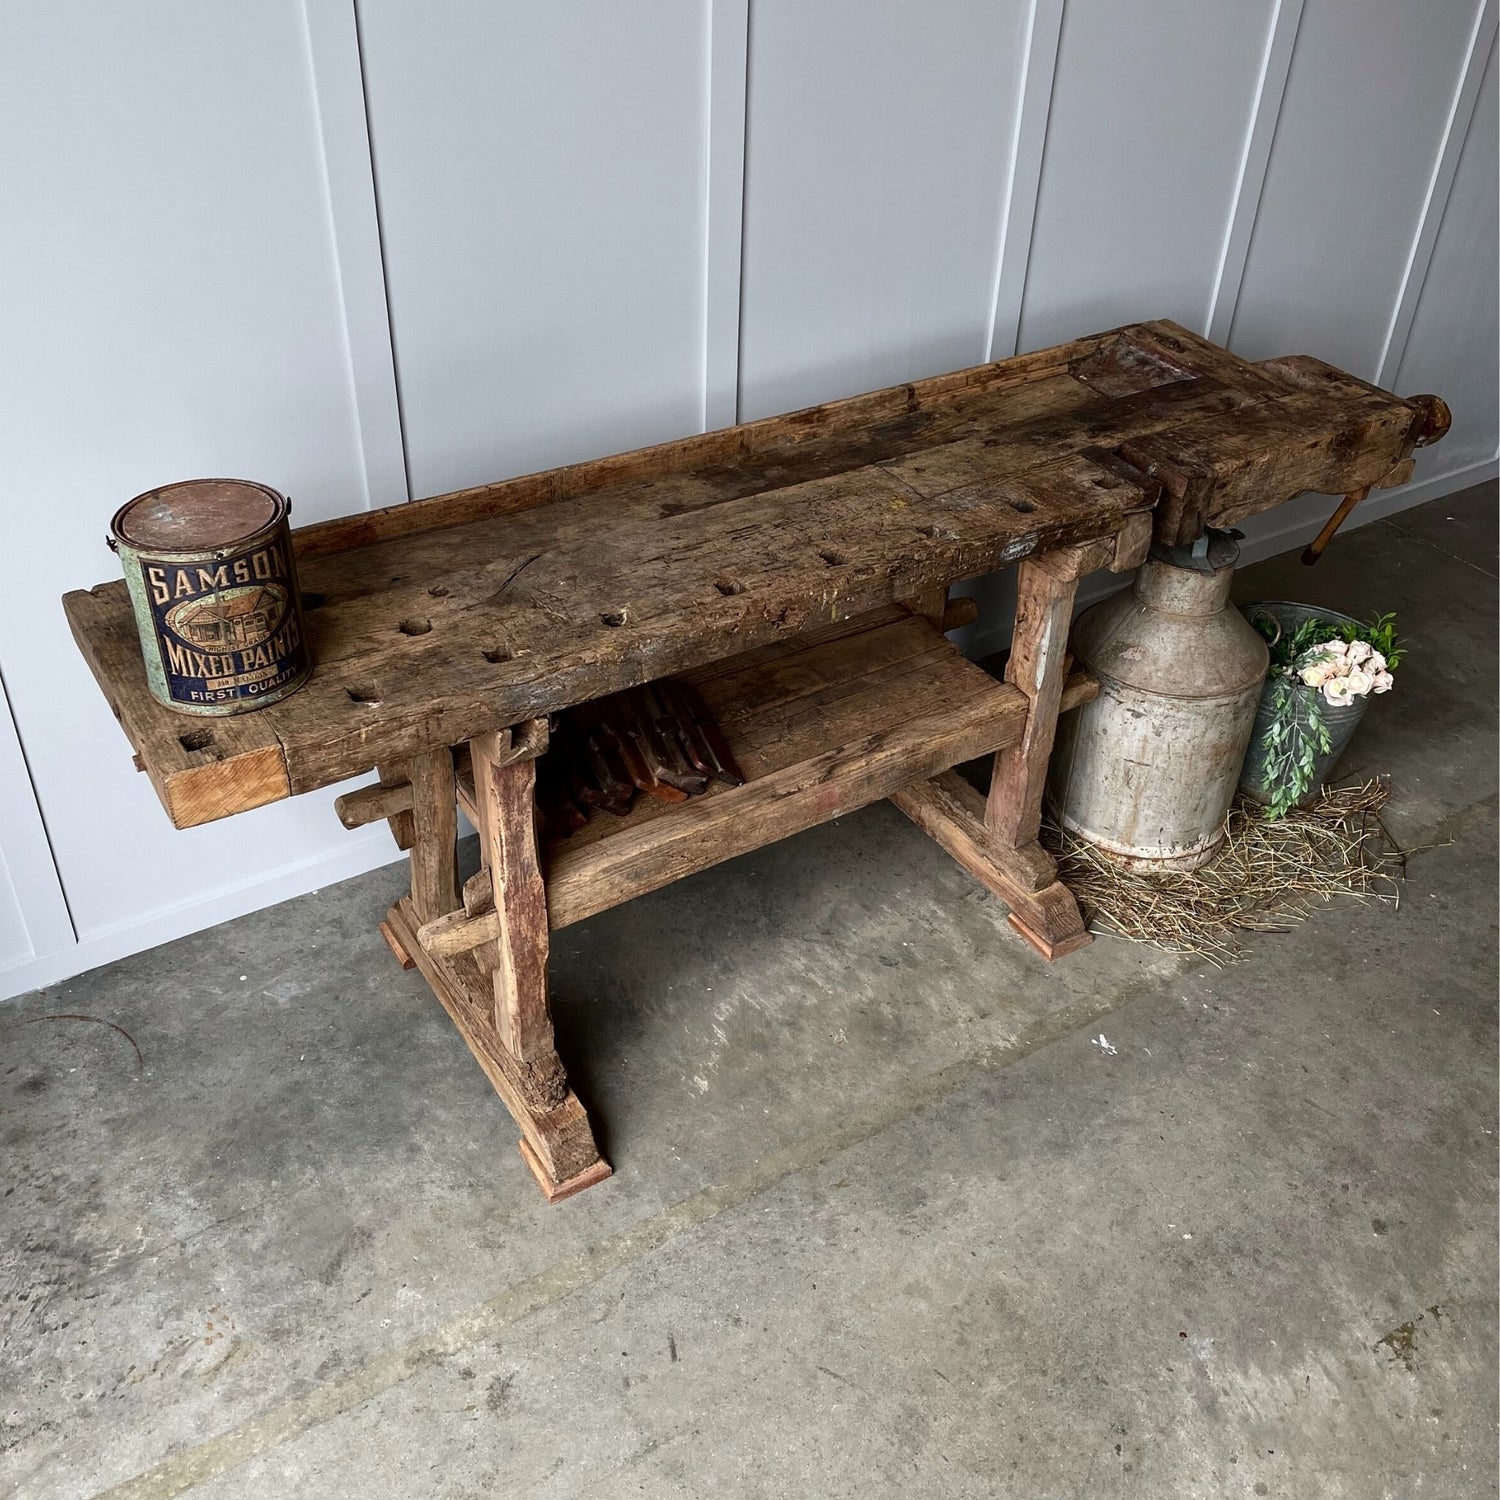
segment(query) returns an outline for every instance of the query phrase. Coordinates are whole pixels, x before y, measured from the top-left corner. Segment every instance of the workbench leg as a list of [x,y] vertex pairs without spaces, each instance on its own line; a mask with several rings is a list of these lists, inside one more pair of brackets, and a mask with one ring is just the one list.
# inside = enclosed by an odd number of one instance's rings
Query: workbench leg
[[413,840],[410,851],[411,899],[418,921],[425,923],[456,909],[461,904],[457,871],[457,797],[453,753],[447,746],[414,755],[407,767],[412,793]]
[[469,743],[474,777],[474,814],[486,868],[458,892],[456,873],[456,794],[453,753],[447,749],[414,757],[410,765],[414,827],[412,891],[389,910],[381,932],[405,967],[418,966],[522,1131],[521,1154],[550,1201],[558,1201],[612,1175],[597,1148],[586,1112],[570,1088],[554,1044],[546,977],[550,926],[535,834],[535,758],[546,746],[545,721],[538,721],[514,739],[509,731],[482,736]]
[[1078,578],[1098,562],[1098,547],[1063,549],[1020,564],[1015,629],[1006,679],[1027,697],[1029,708],[1023,734],[1015,746],[997,752],[988,799],[981,796],[953,769],[893,793],[890,800],[1010,907],[1010,924],[1050,961],[1091,942],[1073,894],[1058,880],[1055,862],[1038,841],[1043,788],[1067,671],[1067,636]]
[[544,1070],[562,1070],[556,1056],[545,982],[549,935],[545,895],[535,836],[535,759],[505,761],[503,744],[492,734],[471,741],[478,832],[497,917],[499,936],[476,951],[480,964],[492,974],[495,1026],[502,1042],[515,1058]]
[[490,970],[494,1024],[499,1043],[514,1062],[526,1087],[528,1107],[516,1116],[523,1131],[520,1150],[547,1197],[553,1202],[607,1177],[611,1169],[598,1152],[585,1111],[570,1090],[555,1045],[547,992],[548,913],[535,832],[535,758],[509,759],[510,736],[485,735],[470,742],[479,835],[495,904],[498,936],[475,951],[480,968]]
[[1025,694],[1030,706],[1020,742],[996,753],[984,820],[995,862],[1018,890],[1011,904],[1011,924],[1049,959],[1087,944],[1090,940],[1074,897],[1057,879],[1056,863],[1039,842],[1043,794],[1068,665],[1067,640],[1079,578],[1096,563],[1095,549],[1087,546],[1061,549],[1022,561],[1018,569],[1015,623],[1005,680]]

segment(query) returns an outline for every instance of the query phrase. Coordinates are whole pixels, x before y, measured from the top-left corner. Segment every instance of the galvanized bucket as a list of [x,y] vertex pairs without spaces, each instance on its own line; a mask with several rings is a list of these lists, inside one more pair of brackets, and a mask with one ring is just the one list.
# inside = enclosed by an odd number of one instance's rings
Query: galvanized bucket
[[[1302,808],[1313,805],[1356,731],[1370,700],[1362,696],[1341,707],[1322,703],[1322,717],[1329,734],[1330,749],[1317,757],[1309,788],[1297,805]],[[1273,681],[1268,678],[1260,699],[1250,743],[1239,784],[1239,793],[1262,805],[1271,803],[1273,792],[1266,779],[1266,737],[1273,720]],[[1284,633],[1293,632],[1307,620],[1325,620],[1340,624],[1358,624],[1354,617],[1330,609],[1283,601],[1270,601],[1241,605],[1242,614],[1253,624],[1258,616],[1274,621]],[[1293,687],[1299,721],[1305,718],[1306,707],[1318,694],[1318,690],[1298,683]]]

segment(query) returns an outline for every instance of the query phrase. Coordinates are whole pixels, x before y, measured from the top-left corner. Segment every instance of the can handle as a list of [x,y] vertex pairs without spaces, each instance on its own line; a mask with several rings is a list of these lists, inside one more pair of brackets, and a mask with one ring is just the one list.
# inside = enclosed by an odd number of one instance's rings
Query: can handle
[[1280,622],[1265,609],[1257,609],[1247,617],[1252,624],[1257,620],[1269,620],[1275,630],[1275,635],[1270,638],[1269,645],[1274,648],[1279,642],[1283,633],[1283,628]]
[[107,536],[105,540],[109,549],[117,554],[119,546],[118,541],[114,536]]

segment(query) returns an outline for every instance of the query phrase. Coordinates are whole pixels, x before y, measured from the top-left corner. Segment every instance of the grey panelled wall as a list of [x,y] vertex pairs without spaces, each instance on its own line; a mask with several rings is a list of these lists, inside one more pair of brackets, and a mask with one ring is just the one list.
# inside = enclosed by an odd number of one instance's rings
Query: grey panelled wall
[[[1246,0],[1233,6],[1099,0],[642,0],[627,10],[602,0],[547,6],[474,0],[270,0],[249,9],[167,0],[0,0],[0,432],[11,565],[0,620],[0,994],[47,982],[382,862],[394,852],[383,833],[344,834],[320,795],[184,834],[171,831],[66,635],[57,596],[114,571],[100,538],[114,506],[152,483],[209,473],[240,473],[287,489],[304,520],[616,449],[1047,344],[1118,321],[1166,313],[1252,354],[1315,351],[1403,390],[1440,390],[1455,408],[1454,434],[1424,459],[1418,485],[1373,501],[1371,515],[1494,473],[1497,437],[1495,0]],[[1265,519],[1256,547],[1291,544],[1320,522],[1330,503],[1308,498]],[[1003,624],[1004,583],[987,581],[973,647],[993,645]]]
[[575,0],[567,6],[512,4],[500,6],[433,0],[416,11],[406,0],[360,0],[361,41],[384,234],[385,264],[413,490],[423,496],[678,436],[699,426],[702,405],[708,6],[692,2],[619,5],[615,0]]
[[1419,462],[1436,472],[1460,470],[1493,459],[1496,445],[1495,415],[1500,406],[1500,359],[1495,333],[1500,317],[1500,232],[1500,196],[1495,147],[1500,111],[1497,101],[1497,57],[1492,46],[1484,71],[1476,110],[1463,141],[1446,210],[1435,236],[1431,265],[1416,300],[1409,336],[1395,357],[1393,384],[1401,391],[1447,390],[1455,422],[1443,444],[1419,456]]
[[[0,592],[0,670],[34,790],[12,778],[0,790],[0,838],[27,929],[25,946],[8,952],[7,990],[64,975],[342,875],[385,855],[374,842],[338,847],[326,798],[264,809],[246,819],[176,835],[166,823],[70,637],[58,602],[63,591],[119,573],[103,542],[112,510],[135,493],[171,479],[223,474],[259,477],[291,495],[297,520],[336,514],[365,505],[340,284],[330,242],[328,192],[301,0],[209,7],[192,0],[5,0],[0,12],[0,429],[9,586]],[[0,766],[16,766],[15,743]]]
[[1012,138],[1017,122],[1028,10],[1024,0],[956,0],[930,7],[892,0],[808,4],[803,0],[756,0],[751,12],[740,331],[740,418],[747,420],[985,361]]
[[[1078,333],[1130,321],[1145,305],[1192,328],[1206,329],[1227,222],[1234,205],[1238,168],[1258,91],[1259,68],[1274,7],[1273,0],[1247,0],[1231,6],[1204,5],[1198,0],[1165,0],[1149,6],[1120,5],[1116,0],[1071,0],[1064,12],[1020,323],[1020,348],[1042,348]],[[1098,86],[1105,77],[1117,77],[1129,92]]]

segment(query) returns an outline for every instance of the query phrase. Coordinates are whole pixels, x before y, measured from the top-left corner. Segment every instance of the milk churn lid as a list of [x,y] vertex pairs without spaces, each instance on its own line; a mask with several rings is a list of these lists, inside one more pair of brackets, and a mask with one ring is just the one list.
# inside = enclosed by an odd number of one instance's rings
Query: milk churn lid
[[1238,544],[1245,534],[1235,529],[1222,530],[1208,527],[1202,535],[1190,544],[1168,546],[1158,543],[1152,546],[1149,556],[1172,566],[1204,573],[1211,573],[1236,564],[1240,550]]
[[230,479],[204,479],[170,484],[145,493],[128,502],[115,516],[111,527],[116,537],[134,547],[177,552],[208,551],[248,540],[284,517],[288,503],[276,491],[254,482]]

